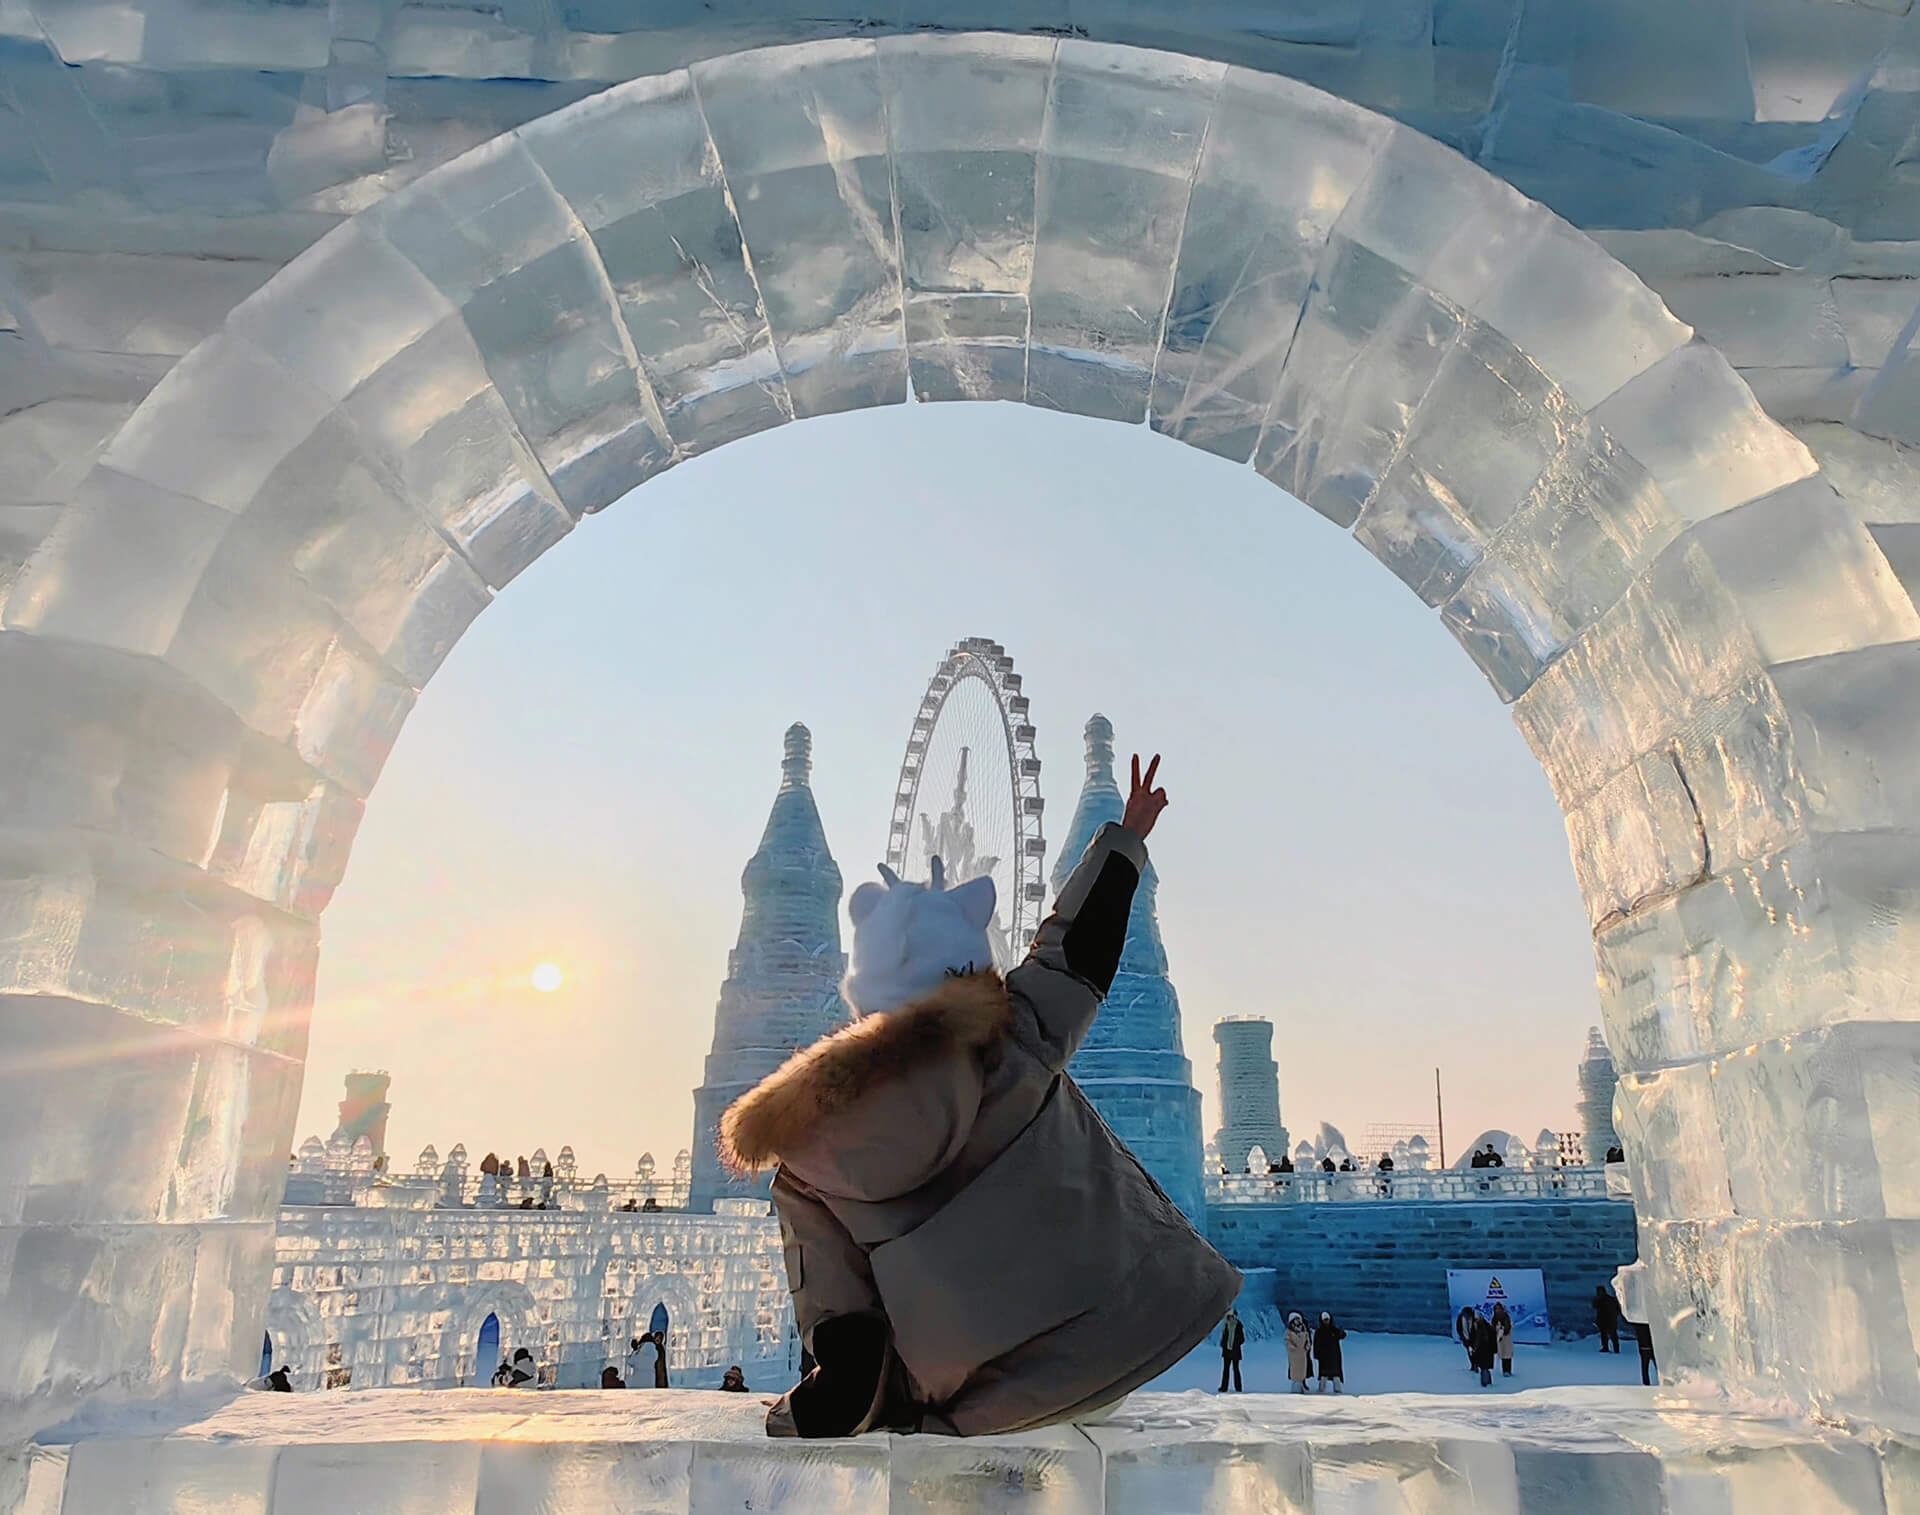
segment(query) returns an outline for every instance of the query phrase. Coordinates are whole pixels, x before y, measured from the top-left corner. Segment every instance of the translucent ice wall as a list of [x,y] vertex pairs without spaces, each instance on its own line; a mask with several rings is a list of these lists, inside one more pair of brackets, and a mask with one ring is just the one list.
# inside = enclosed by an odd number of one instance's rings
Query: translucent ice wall
[[1664,1364],[1887,1419],[1920,1417],[1909,1282],[1920,1275],[1920,1023],[1914,985],[1920,881],[1920,614],[1802,442],[1766,419],[1732,369],[1620,266],[1541,207],[1414,131],[1296,83],[1211,62],[1071,40],[930,34],[743,53],[619,87],[493,140],[353,217],[236,308],[114,434],[0,609],[0,984],[8,1015],[0,1397],[43,1405],[110,1384],[149,1393],[243,1369],[258,1346],[277,1199],[304,1047],[318,927],[369,789],[419,687],[490,596],[587,513],[688,455],[790,419],[906,398],[1004,398],[1140,424],[1252,467],[1352,535],[1433,608],[1514,713],[1560,796],[1592,921]]

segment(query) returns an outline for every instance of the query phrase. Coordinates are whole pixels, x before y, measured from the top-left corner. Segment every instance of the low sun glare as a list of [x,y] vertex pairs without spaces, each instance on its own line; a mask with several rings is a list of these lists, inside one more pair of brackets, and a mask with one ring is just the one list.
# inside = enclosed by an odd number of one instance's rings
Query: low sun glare
[[538,991],[544,993],[552,993],[560,987],[564,980],[564,976],[559,966],[550,962],[542,962],[534,968],[531,975],[532,986]]

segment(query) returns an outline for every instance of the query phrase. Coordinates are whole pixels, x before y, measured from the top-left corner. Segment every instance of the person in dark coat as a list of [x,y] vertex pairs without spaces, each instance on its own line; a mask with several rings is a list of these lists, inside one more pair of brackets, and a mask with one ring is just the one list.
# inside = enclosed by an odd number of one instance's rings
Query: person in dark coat
[[1335,1324],[1330,1313],[1323,1311],[1314,1332],[1314,1356],[1317,1368],[1317,1391],[1325,1394],[1330,1381],[1336,1394],[1343,1392],[1343,1350],[1341,1345],[1346,1333]]
[[734,1393],[748,1393],[749,1389],[745,1381],[742,1368],[738,1365],[732,1365],[724,1372],[720,1387],[720,1391]]
[[613,1389],[624,1389],[626,1385],[617,1368],[611,1365],[603,1367],[600,1385],[602,1390]]
[[515,1349],[509,1369],[508,1387],[517,1388],[536,1387],[537,1369],[529,1349],[523,1348]]
[[1472,1306],[1463,1306],[1454,1323],[1454,1334],[1467,1354],[1470,1370],[1472,1367],[1472,1325],[1477,1316]]
[[1235,1392],[1244,1392],[1241,1376],[1241,1368],[1245,1337],[1244,1326],[1234,1309],[1230,1308],[1221,1325],[1220,1346],[1222,1361],[1222,1373],[1219,1393],[1227,1393],[1230,1373]]
[[1643,1385],[1651,1386],[1658,1374],[1652,1335],[1649,1323],[1634,1321],[1628,1323],[1637,1343]]
[[1336,1171],[1336,1165],[1334,1160],[1330,1155],[1323,1158],[1320,1165],[1323,1172],[1332,1173]]
[[665,1389],[670,1387],[668,1368],[665,1358],[664,1337],[661,1333],[649,1333],[642,1339],[651,1342],[655,1350],[653,1369],[654,1388]]
[[[288,1368],[283,1366],[274,1369],[266,1376],[266,1384],[270,1392],[293,1392]],[[1651,1357],[1651,1351],[1649,1346],[1644,1354],[1648,1361]]]
[[1619,1324],[1621,1317],[1621,1308],[1617,1299],[1604,1285],[1598,1285],[1593,1296],[1593,1308],[1595,1323],[1601,1338],[1600,1350],[1603,1354],[1610,1351],[1617,1355],[1620,1351]]
[[1513,1342],[1513,1323],[1512,1318],[1504,1303],[1497,1303],[1492,1313],[1491,1322],[1495,1332],[1497,1350],[1503,1376],[1512,1376]]
[[721,1121],[720,1155],[737,1173],[776,1168],[772,1185],[798,1327],[819,1366],[769,1410],[768,1435],[822,1438],[886,1429],[959,1436],[998,1434],[1093,1417],[1173,1365],[1211,1334],[1241,1290],[1241,1276],[1211,1248],[1104,1123],[1068,1071],[1117,974],[1136,891],[1149,866],[1145,841],[1167,800],[1137,761],[1122,818],[1097,831],[1021,963],[1000,975],[988,933],[996,898],[990,875],[948,886],[939,862],[925,884],[882,871],[885,884],[863,884],[847,901],[854,937],[844,996],[857,1019],[794,1057],[731,1106]]
[[1473,1368],[1479,1372],[1481,1387],[1492,1386],[1492,1370],[1497,1353],[1497,1340],[1495,1330],[1491,1322],[1475,1312],[1470,1330],[1469,1343],[1470,1362]]

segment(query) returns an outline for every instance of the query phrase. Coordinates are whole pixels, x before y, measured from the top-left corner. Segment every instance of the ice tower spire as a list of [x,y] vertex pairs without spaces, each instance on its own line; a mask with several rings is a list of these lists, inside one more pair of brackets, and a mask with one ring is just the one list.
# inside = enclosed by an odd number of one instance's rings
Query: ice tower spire
[[807,726],[796,723],[785,732],[781,783],[758,848],[742,873],[744,905],[740,931],[720,993],[703,1086],[696,1090],[691,1208],[708,1211],[717,1197],[765,1194],[769,1179],[735,1180],[720,1166],[715,1145],[719,1119],[729,1103],[775,1069],[796,1049],[810,1044],[848,1016],[838,988],[847,966],[840,942],[839,907],[844,882],[830,852],[810,787],[811,739]]
[[[1178,999],[1170,980],[1156,916],[1157,873],[1149,864],[1136,893],[1118,974],[1090,1034],[1070,1069],[1107,1124],[1126,1143],[1178,1207],[1198,1225],[1204,1226],[1200,1095],[1193,1086],[1191,1065],[1183,1050]],[[1083,787],[1053,873],[1053,887],[1058,892],[1101,824],[1121,819],[1125,802],[1115,777],[1113,727],[1104,715],[1096,714],[1085,725],[1086,772]]]

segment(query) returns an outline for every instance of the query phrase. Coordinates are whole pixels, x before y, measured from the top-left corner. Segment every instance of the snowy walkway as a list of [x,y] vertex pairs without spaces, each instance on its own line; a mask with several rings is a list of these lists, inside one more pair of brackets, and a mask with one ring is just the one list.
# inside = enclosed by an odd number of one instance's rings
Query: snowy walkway
[[702,1392],[367,1391],[363,1393],[249,1394],[171,1431],[101,1428],[88,1439],[31,1448],[26,1466],[0,1453],[0,1508],[8,1515],[802,1515],[1725,1515],[1874,1515],[1911,1508],[1912,1453],[1843,1438],[1800,1424],[1656,1403],[1635,1385],[1482,1396],[1390,1394],[1333,1397],[1139,1393],[1107,1424],[969,1441],[882,1435],[829,1443],[768,1442],[760,1397]]
[[[1653,1391],[1640,1388],[1638,1350],[1629,1342],[1620,1356],[1599,1353],[1596,1340],[1516,1347],[1514,1377],[1503,1378],[1496,1364],[1493,1388],[1483,1390],[1467,1366],[1464,1349],[1445,1337],[1350,1333],[1343,1344],[1346,1394],[1403,1393],[1485,1395],[1574,1386],[1628,1386],[1651,1402]],[[1241,1367],[1247,1392],[1289,1392],[1283,1338],[1248,1342]],[[1221,1377],[1218,1345],[1210,1340],[1148,1386],[1155,1391],[1216,1390]]]

